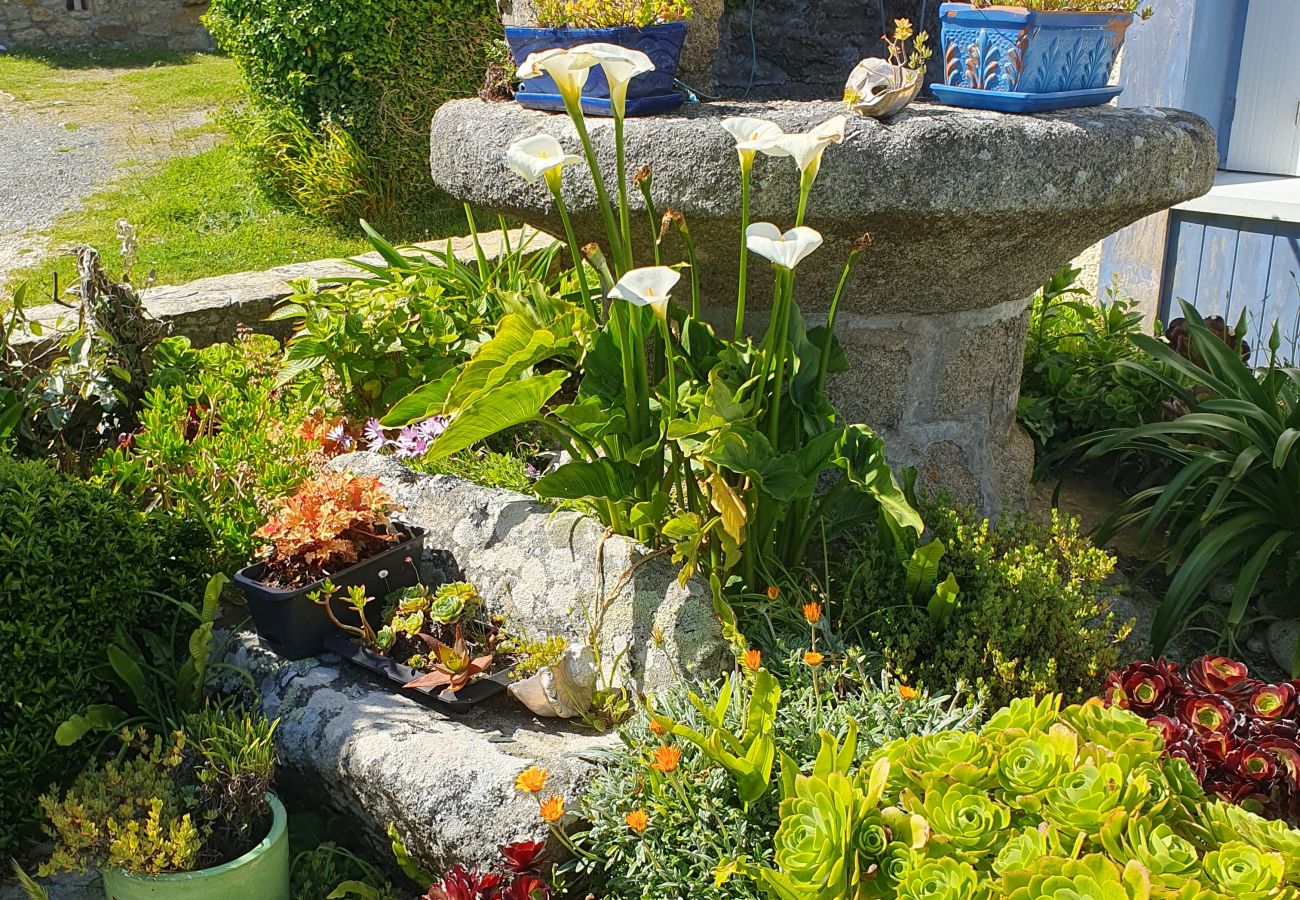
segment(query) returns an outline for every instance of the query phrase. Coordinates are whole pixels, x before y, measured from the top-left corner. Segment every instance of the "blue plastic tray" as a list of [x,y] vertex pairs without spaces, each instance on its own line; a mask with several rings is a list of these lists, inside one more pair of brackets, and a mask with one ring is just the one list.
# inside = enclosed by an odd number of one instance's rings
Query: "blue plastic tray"
[[942,103],[954,106],[1012,113],[1033,113],[1072,108],[1103,105],[1119,95],[1123,89],[1117,85],[1091,89],[1048,93],[1032,93],[983,90],[933,83],[929,88]]

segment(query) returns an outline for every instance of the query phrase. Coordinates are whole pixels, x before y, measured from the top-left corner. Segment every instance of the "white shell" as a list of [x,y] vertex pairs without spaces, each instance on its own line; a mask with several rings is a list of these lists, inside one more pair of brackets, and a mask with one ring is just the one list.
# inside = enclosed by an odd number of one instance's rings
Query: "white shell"
[[922,85],[922,71],[899,67],[881,58],[869,58],[861,61],[851,73],[846,84],[845,99],[852,111],[863,116],[880,117],[892,115],[902,110],[917,96]]
[[590,647],[583,646],[577,653],[569,649],[555,665],[507,686],[509,692],[535,714],[544,717],[572,718],[583,715],[591,706],[597,675],[594,656]]

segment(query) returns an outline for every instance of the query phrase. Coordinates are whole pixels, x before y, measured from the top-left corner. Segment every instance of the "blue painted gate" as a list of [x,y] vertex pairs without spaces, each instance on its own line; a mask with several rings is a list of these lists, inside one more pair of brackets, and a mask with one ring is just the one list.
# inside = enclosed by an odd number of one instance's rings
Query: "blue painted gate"
[[1282,337],[1281,355],[1296,362],[1300,359],[1300,223],[1231,217],[1175,210],[1171,214],[1164,283],[1160,306],[1160,319],[1166,322],[1180,314],[1177,300],[1188,300],[1205,316],[1216,314],[1234,324],[1244,307],[1251,321],[1248,338],[1256,364],[1266,360],[1266,346],[1274,321],[1278,322]]

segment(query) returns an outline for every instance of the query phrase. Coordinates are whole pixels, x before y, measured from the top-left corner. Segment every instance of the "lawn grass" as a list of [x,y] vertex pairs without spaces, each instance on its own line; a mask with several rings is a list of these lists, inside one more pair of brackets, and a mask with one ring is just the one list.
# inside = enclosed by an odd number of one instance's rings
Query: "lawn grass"
[[[153,271],[159,284],[175,284],[199,278],[368,251],[370,247],[357,223],[338,224],[316,219],[268,195],[247,157],[240,153],[217,117],[201,117],[241,100],[238,70],[230,60],[213,54],[100,51],[72,54],[47,52],[0,54],[0,88],[37,113],[54,109],[70,131],[91,123],[113,122],[131,141],[156,141],[157,133],[166,132],[173,158],[140,162],[127,150],[120,178],[87,198],[82,207],[59,216],[49,234],[49,246],[28,265],[1,279],[0,308],[7,306],[7,291],[22,281],[31,281],[30,296],[49,296],[56,273],[60,285],[70,284],[76,268],[70,250],[86,243],[100,250],[110,275],[120,273],[121,256],[116,233],[118,220],[126,220],[138,230],[138,252],[133,274],[138,285]],[[459,204],[432,205],[402,233],[388,234],[395,243],[463,234],[467,228]]]
[[168,115],[218,107],[239,97],[239,74],[231,59],[211,54],[105,50],[84,52],[28,51],[17,50],[0,55],[0,88],[18,101],[41,106],[56,103],[73,119],[101,120],[125,114]]
[[42,262],[10,274],[10,285],[29,279],[36,294],[49,294],[54,271],[62,284],[70,284],[76,265],[69,251],[77,244],[90,244],[101,251],[108,271],[115,275],[120,271],[121,257],[116,236],[116,222],[123,218],[138,229],[138,250],[134,273],[138,284],[153,269],[160,283],[175,284],[211,275],[266,268],[292,262],[351,255],[371,249],[359,227],[345,228],[315,221],[298,212],[278,206],[264,195],[239,150],[226,143],[197,155],[172,159],[148,174],[131,174],[90,198],[83,208],[63,215],[54,225],[51,252]]

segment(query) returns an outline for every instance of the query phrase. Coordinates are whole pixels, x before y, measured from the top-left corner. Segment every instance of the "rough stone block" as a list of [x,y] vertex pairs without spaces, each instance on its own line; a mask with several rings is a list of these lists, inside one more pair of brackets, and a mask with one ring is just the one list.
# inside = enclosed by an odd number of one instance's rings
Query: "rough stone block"
[[383,859],[391,852],[385,831],[392,821],[417,858],[441,871],[457,863],[488,866],[499,862],[498,845],[547,835],[533,799],[515,792],[514,778],[528,766],[539,765],[551,773],[547,793],[559,793],[572,802],[584,789],[592,774],[591,754],[614,744],[617,738],[557,720],[538,720],[504,694],[461,717],[449,717],[401,695],[363,671],[332,656],[289,663],[267,649],[251,633],[237,633],[229,643],[224,659],[252,675],[264,714],[281,720],[276,732],[281,791],[311,804],[325,803],[350,819]]
[[[693,582],[681,587],[667,557],[652,555],[626,537],[608,535],[597,521],[573,512],[556,511],[511,491],[482,487],[457,478],[413,473],[393,457],[357,452],[337,458],[332,465],[377,478],[404,509],[399,518],[427,529],[426,548],[447,553],[460,577],[473,583],[488,601],[490,612],[505,615],[507,624],[533,637],[562,634],[574,645],[584,645],[593,629],[603,670],[637,690],[652,690],[671,684],[680,672],[704,678],[720,673],[727,650],[706,588]],[[651,635],[655,628],[662,632],[662,644],[656,644]]]

